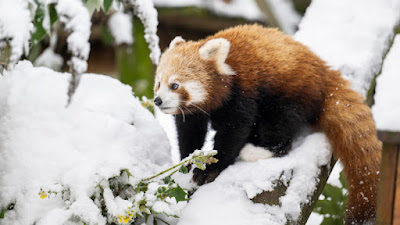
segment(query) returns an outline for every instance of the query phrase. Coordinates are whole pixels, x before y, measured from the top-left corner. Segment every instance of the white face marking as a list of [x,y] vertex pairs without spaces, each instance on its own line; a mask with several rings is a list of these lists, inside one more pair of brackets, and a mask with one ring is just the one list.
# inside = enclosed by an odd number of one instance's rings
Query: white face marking
[[260,147],[255,146],[249,143],[247,144],[246,144],[240,152],[239,157],[239,158],[243,160],[243,161],[252,162],[256,161],[260,159],[267,159],[273,157],[274,154],[266,148]]
[[168,84],[170,84],[175,83],[175,81],[177,77],[178,76],[175,75],[171,76],[168,80]]
[[179,109],[180,103],[180,98],[179,94],[172,92],[169,87],[171,85],[160,82],[160,87],[155,94],[157,95],[155,96],[161,98],[162,102],[162,103],[159,107],[161,111],[165,113],[170,114],[176,113]]
[[206,93],[205,89],[201,83],[197,81],[188,81],[183,84],[183,86],[188,92],[190,96],[190,99],[189,104],[193,103],[194,104],[203,102],[206,98],[207,93]]

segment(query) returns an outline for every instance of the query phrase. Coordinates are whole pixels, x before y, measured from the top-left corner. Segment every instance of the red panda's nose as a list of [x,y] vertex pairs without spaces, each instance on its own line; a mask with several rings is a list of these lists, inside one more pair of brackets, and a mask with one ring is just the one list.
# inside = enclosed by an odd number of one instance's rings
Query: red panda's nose
[[161,98],[158,97],[154,99],[154,103],[156,106],[160,106],[162,103],[162,102]]

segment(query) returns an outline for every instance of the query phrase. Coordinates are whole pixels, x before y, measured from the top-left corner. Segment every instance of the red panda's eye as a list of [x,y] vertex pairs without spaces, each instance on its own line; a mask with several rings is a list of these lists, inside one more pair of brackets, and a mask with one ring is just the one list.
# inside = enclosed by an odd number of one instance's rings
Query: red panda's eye
[[176,83],[174,83],[171,85],[171,89],[174,90],[178,89],[179,85]]

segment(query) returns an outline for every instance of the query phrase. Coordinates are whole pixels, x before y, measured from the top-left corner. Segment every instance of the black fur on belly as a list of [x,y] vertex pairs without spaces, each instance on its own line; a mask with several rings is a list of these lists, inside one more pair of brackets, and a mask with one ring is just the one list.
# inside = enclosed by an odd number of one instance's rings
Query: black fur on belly
[[294,138],[300,134],[303,129],[315,123],[319,116],[322,103],[316,102],[305,105],[301,104],[297,99],[289,98],[278,95],[270,95],[266,90],[262,90],[257,102],[258,109],[256,113],[256,121],[253,127],[251,135],[249,137],[249,142],[257,146],[265,147],[275,154],[275,156],[281,156],[287,153],[290,149]]

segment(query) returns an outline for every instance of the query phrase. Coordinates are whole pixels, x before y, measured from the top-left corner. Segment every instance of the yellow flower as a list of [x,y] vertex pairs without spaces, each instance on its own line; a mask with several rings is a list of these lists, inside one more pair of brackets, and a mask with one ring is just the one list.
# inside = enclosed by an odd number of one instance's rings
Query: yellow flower
[[39,195],[41,199],[44,199],[49,196],[44,192],[46,191],[42,191],[38,193],[40,194]]
[[124,223],[128,223],[130,220],[130,218],[129,217],[125,217],[124,219]]

